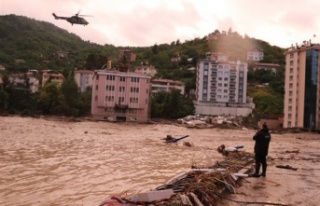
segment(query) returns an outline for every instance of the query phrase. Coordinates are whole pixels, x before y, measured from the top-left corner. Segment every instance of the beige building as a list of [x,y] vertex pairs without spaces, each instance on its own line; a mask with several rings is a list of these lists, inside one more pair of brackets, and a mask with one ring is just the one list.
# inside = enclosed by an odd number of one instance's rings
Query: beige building
[[174,89],[180,90],[180,94],[182,94],[182,96],[185,92],[185,84],[182,82],[174,80],[166,79],[153,79],[151,80],[152,94],[154,94],[163,91],[168,92]]
[[145,74],[152,77],[156,75],[157,74],[157,70],[154,66],[150,65],[140,65],[142,66],[138,66],[134,67],[134,72],[142,74]]
[[260,63],[256,62],[258,63],[254,63],[252,67],[253,72],[254,71],[259,70],[272,71],[272,73],[277,73],[277,71],[280,67],[280,65],[279,64],[269,63]]
[[64,80],[64,76],[60,73],[56,71],[48,70],[43,70],[42,72],[41,70],[42,76],[42,86],[43,88],[45,84],[49,82],[54,81],[59,85],[61,85]]
[[303,128],[313,130],[320,130],[320,72],[319,68],[320,64],[320,44],[311,44],[311,41],[306,41],[301,45],[292,46],[285,53],[285,57],[286,63],[285,70],[285,87],[284,110],[284,128]]

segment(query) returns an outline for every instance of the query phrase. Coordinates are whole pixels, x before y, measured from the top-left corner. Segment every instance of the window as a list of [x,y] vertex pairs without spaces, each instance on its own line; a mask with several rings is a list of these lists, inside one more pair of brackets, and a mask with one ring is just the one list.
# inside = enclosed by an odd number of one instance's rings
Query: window
[[293,92],[291,91],[289,91],[289,96],[292,96]]
[[115,76],[113,75],[106,75],[106,80],[110,80],[114,81],[115,80]]
[[125,77],[120,77],[120,81],[125,82]]
[[131,77],[131,82],[139,82],[139,78],[137,77]]
[[293,87],[293,83],[290,83],[289,86],[290,89],[294,88]]
[[224,80],[227,81],[228,81],[228,77],[225,77]]
[[288,121],[288,127],[291,127],[291,121]]
[[119,99],[119,103],[125,102],[124,101],[124,97],[119,97],[118,101]]
[[228,84],[224,84],[224,87],[228,87]]
[[289,106],[288,109],[288,111],[292,111],[292,106]]
[[225,88],[224,93],[228,93],[228,89],[227,91]]
[[289,103],[292,103],[292,98],[289,98]]
[[290,68],[290,73],[294,72],[293,71],[293,68]]
[[288,119],[291,119],[292,118],[292,114],[290,112],[288,115]]
[[219,77],[218,80],[222,80],[222,77]]
[[290,66],[293,66],[293,60],[290,61]]
[[293,75],[290,75],[289,78],[290,81],[294,80],[293,79]]
[[114,91],[115,90],[115,86],[113,85],[107,85],[106,88],[107,91]]

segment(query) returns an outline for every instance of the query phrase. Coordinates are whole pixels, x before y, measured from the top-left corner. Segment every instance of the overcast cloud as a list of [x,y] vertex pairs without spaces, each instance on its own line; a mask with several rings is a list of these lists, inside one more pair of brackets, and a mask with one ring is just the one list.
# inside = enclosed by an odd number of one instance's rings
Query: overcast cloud
[[[273,45],[284,47],[310,39],[317,44],[320,39],[320,16],[318,10],[320,6],[320,0],[306,0],[302,1],[284,0],[0,0],[0,15],[14,14],[52,23],[57,26],[77,35],[83,39],[100,44],[112,44],[116,46],[151,46],[155,44],[170,43],[179,39],[181,42],[199,37],[203,37],[217,29],[221,31],[231,28],[242,35],[246,34],[251,37],[266,41]],[[62,20],[55,20],[51,13],[63,16],[70,16],[80,11],[84,15],[93,15],[85,18],[90,22],[88,26],[74,25]]]

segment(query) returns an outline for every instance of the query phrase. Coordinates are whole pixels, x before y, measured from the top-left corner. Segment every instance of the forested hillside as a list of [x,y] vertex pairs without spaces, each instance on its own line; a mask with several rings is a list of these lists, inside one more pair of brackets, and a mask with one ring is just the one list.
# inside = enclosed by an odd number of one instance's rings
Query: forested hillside
[[[274,117],[281,116],[283,104],[284,64],[284,49],[270,44],[264,41],[252,38],[246,35],[242,36],[230,28],[229,31],[223,31],[215,30],[212,34],[215,39],[208,41],[205,36],[182,42],[178,39],[166,44],[155,44],[148,47],[125,47],[127,48],[113,46],[111,42],[105,45],[100,45],[84,41],[76,35],[55,26],[47,22],[39,21],[22,16],[10,15],[0,16],[0,64],[6,68],[2,75],[18,72],[24,72],[31,69],[39,70],[48,69],[62,71],[66,78],[69,77],[69,73],[75,68],[88,69],[99,69],[106,62],[107,58],[112,59],[113,67],[119,67],[123,66],[127,69],[132,69],[134,66],[143,64],[152,65],[156,67],[158,71],[157,77],[166,78],[183,81],[186,85],[186,90],[187,94],[196,88],[196,72],[189,68],[196,67],[198,60],[205,57],[206,52],[222,52],[228,55],[230,60],[241,60],[246,61],[246,55],[248,50],[253,49],[261,49],[264,53],[264,63],[276,63],[281,65],[278,73],[274,74],[268,71],[248,72],[248,95],[254,98],[256,104],[255,117]],[[121,49],[129,49],[136,54],[136,62],[130,62],[125,59],[118,59],[118,51]],[[258,85],[266,83],[270,86],[266,88],[262,88]],[[61,51],[65,56],[61,57],[57,54]],[[251,69],[251,62],[248,62],[249,71]]]
[[[116,51],[115,47],[111,45],[107,45],[103,46],[84,41],[79,37],[65,30],[59,28],[49,23],[32,19],[26,17],[13,15],[8,15],[6,16],[0,16],[0,64],[12,71],[21,71],[29,69],[48,69],[59,70],[64,69],[67,67],[73,67],[82,66],[88,55],[93,53],[108,56],[115,55]],[[56,57],[55,54],[60,51],[67,52],[68,58],[61,59]]]

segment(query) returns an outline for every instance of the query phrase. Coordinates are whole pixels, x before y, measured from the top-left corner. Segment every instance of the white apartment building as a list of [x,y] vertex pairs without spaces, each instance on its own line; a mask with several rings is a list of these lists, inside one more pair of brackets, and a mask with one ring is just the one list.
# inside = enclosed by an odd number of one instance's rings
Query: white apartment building
[[92,87],[93,81],[94,71],[90,70],[76,70],[74,73],[75,80],[77,84],[80,89],[81,92],[85,92],[88,87]]
[[247,95],[247,63],[238,61],[237,62],[225,61],[228,59],[211,56],[211,58],[202,60],[199,61],[197,70],[196,99],[196,114],[213,115],[220,115],[227,114],[239,116],[245,116],[252,112],[253,106],[248,104]]
[[254,50],[249,50],[247,53],[247,60],[250,61],[259,61],[263,60],[264,56],[264,52],[262,50],[256,49],[252,49]]

